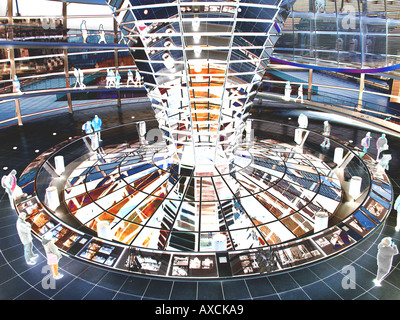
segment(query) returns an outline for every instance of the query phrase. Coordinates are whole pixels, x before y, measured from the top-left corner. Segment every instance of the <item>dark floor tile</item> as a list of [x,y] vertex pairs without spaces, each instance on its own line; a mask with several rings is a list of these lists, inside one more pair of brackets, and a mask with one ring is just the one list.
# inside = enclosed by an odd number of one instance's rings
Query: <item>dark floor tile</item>
[[321,279],[322,279],[329,276],[333,273],[339,272],[337,270],[326,262],[322,262],[320,263],[319,263],[309,267],[310,271],[311,271],[315,274]]
[[[24,257],[24,250],[22,245],[20,246],[13,247],[3,250],[2,252],[4,256],[4,257],[8,262],[10,265],[15,264],[13,265],[20,263],[20,259],[22,259],[25,261]],[[27,262],[24,262],[24,265],[29,266],[25,263]]]
[[274,288],[278,294],[282,292],[294,289],[299,287],[299,286],[295,281],[288,273],[278,275],[269,277],[269,280]]
[[146,289],[149,284],[150,280],[142,278],[131,276],[123,285],[120,289],[121,292],[124,293],[132,294],[137,296],[142,297]]
[[119,290],[123,284],[129,277],[129,276],[113,272],[108,272],[98,283],[97,285],[100,286],[114,290]]
[[156,280],[151,280],[144,294],[143,298],[152,298],[168,300],[170,296],[173,282],[169,280],[160,280],[154,279]]
[[263,278],[245,279],[248,288],[250,292],[252,298],[256,298],[261,296],[265,296],[273,294],[276,294],[276,292],[268,279],[268,277],[261,277]]
[[355,298],[354,300],[377,300],[377,298],[372,295],[368,292],[366,292],[361,295]]
[[287,291],[279,294],[279,298],[282,300],[310,300],[310,299],[306,293],[301,289],[295,289],[293,290]]
[[118,293],[114,296],[113,300],[141,300],[141,298],[140,296],[130,295],[132,294],[127,294],[119,292],[120,293]]
[[76,278],[71,282],[67,284],[57,293],[53,296],[53,299],[58,300],[80,300],[89,293],[90,290],[92,289],[93,285],[88,283],[85,281]]
[[112,300],[114,296],[115,296],[117,292],[112,290],[106,289],[96,286],[82,299],[85,300]]
[[0,266],[0,285],[17,276],[19,275],[7,264]]
[[310,285],[304,286],[302,288],[309,297],[313,300],[341,300],[341,298],[332,290],[324,283],[321,281],[315,283]]
[[195,300],[197,296],[197,282],[187,282],[175,281],[172,287],[172,289],[170,299],[173,300]]
[[297,283],[301,286],[307,285],[320,280],[316,274],[311,271],[307,268],[302,269],[296,270],[290,273],[290,274]]
[[81,273],[79,274],[79,278],[80,278],[94,284],[96,284],[104,277],[107,272],[107,270],[98,268],[93,266],[89,266],[88,268]]
[[50,298],[34,288],[31,288],[16,298],[16,300],[31,300],[29,301],[38,300],[49,300]]
[[0,300],[11,300],[17,297],[32,287],[24,281],[24,280],[17,276],[12,278],[7,281],[2,283],[0,286]]
[[81,274],[87,269],[91,266],[89,265],[71,258],[65,257],[63,257],[60,261],[60,267],[64,272],[65,273],[71,274],[73,276],[77,276]]
[[220,281],[210,282],[205,282],[199,281],[198,284],[198,300],[223,300],[223,294],[222,290],[221,283]]
[[280,297],[276,294],[270,294],[272,295],[263,296],[255,298],[253,299],[256,300],[280,300]]
[[9,263],[12,268],[17,274],[21,274],[32,270],[37,273],[41,274],[41,270],[44,265],[47,265],[47,261],[41,256],[39,255],[35,260],[36,264],[34,265],[28,265],[25,260],[23,256],[11,261],[9,261]]
[[383,281],[381,287],[377,287],[375,286],[371,288],[368,292],[379,300],[400,300],[400,288],[396,287],[385,281]]
[[247,299],[251,298],[250,294],[245,281],[243,280],[233,280],[231,281],[223,281],[222,284],[225,299],[228,300],[234,300]]

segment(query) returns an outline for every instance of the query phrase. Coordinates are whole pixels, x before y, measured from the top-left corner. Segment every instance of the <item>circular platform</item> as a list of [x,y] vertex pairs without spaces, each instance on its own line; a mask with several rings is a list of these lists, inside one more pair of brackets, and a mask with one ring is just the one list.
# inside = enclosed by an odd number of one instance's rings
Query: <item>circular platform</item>
[[[348,144],[331,137],[329,149],[319,146],[324,139],[320,133],[303,130],[307,134],[302,146],[294,142],[296,128],[265,121],[253,120],[254,139],[242,142],[228,166],[209,166],[205,163],[201,168],[180,166],[167,154],[165,143],[139,139],[133,124],[102,131],[102,146],[95,152],[91,150],[90,137],[78,137],[60,144],[37,158],[21,175],[19,184],[28,196],[17,201],[17,211],[25,210],[36,236],[41,237],[47,232],[52,232],[60,249],[71,256],[106,267],[128,272],[165,277],[208,279],[256,275],[278,272],[316,262],[342,252],[361,241],[375,230],[384,220],[390,211],[392,199],[392,188],[385,172],[378,167],[371,158]],[[51,210],[46,192],[49,187],[56,187],[60,201],[59,205]],[[65,172],[56,174],[54,158],[61,155],[65,162]],[[341,167],[333,161],[335,148],[344,149]],[[358,193],[351,190],[352,180],[360,176],[362,183]],[[328,224],[321,229],[318,218],[324,215]],[[156,124],[148,120],[148,128]]]

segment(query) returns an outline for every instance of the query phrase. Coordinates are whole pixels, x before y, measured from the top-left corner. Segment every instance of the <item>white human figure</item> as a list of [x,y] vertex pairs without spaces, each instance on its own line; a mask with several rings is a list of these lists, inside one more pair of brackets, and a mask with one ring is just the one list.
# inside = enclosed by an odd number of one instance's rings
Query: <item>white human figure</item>
[[17,199],[24,195],[21,188],[17,185],[17,180],[16,176],[17,172],[13,169],[9,174],[2,177],[1,182],[2,187],[5,189],[9,197],[10,204],[13,209],[15,209],[14,202]]
[[142,78],[139,72],[136,70],[135,75],[135,81],[137,86],[140,86],[142,79]]
[[106,44],[107,42],[105,38],[105,32],[102,24],[100,24],[99,28],[99,32],[100,38],[98,43],[101,43],[102,42]]
[[12,83],[13,84],[14,92],[19,93],[21,93],[21,85],[19,80],[17,76],[18,75],[15,75]]
[[298,123],[299,127],[304,129],[307,128],[308,124],[308,117],[302,113],[301,113],[298,118]]
[[86,26],[86,22],[87,21],[83,20],[80,27],[81,29],[82,36],[83,38],[83,42],[86,43],[87,43],[88,31]]
[[328,137],[330,136],[331,128],[331,127],[328,121],[324,121],[324,130],[323,134],[325,137],[322,143],[321,142],[321,147],[329,149],[330,145],[330,139]]
[[325,7],[325,0],[315,0],[315,12],[317,13],[321,11],[321,8],[324,13],[326,12]]
[[383,150],[387,150],[388,146],[387,144],[388,142],[385,134],[382,134],[381,137],[378,138],[376,142],[377,154],[376,161],[380,160],[379,159],[380,154]]
[[108,67],[107,71],[106,80],[106,88],[109,88],[110,86],[111,79],[110,78],[110,70]]
[[303,84],[300,84],[299,88],[298,89],[298,95],[296,99],[295,100],[296,103],[298,99],[300,99],[302,104],[303,102],[304,104],[303,95]]
[[389,163],[391,159],[392,161],[392,156],[391,151],[390,151],[386,149],[386,150],[381,151],[381,157],[379,161],[378,162],[378,166],[379,166],[384,170],[389,170]]
[[290,99],[292,89],[291,88],[290,81],[287,81],[285,86],[285,90],[284,97],[283,99],[286,101],[289,101]]
[[78,69],[79,75],[79,84],[81,89],[85,88],[87,86],[84,83],[84,75],[82,70],[80,69]]
[[368,131],[366,135],[361,141],[361,145],[363,148],[363,152],[366,153],[367,153],[368,149],[370,146],[371,137],[371,133],[369,132]]
[[25,260],[27,264],[32,265],[36,264],[35,260],[38,256],[38,254],[34,254],[33,252],[33,248],[31,228],[31,224],[27,221],[25,221],[26,217],[26,212],[22,211],[19,215],[16,225],[18,235],[24,247],[24,254]]
[[110,69],[110,73],[109,77],[110,77],[109,87],[116,87],[116,77],[114,71]]
[[75,68],[74,68],[73,72],[76,79],[75,82],[74,88],[76,88],[77,85],[81,83],[79,83],[80,79],[79,70]]
[[381,240],[381,242],[378,246],[377,262],[378,266],[377,277],[373,281],[376,286],[381,286],[381,281],[387,276],[390,271],[392,267],[393,257],[399,253],[398,249],[391,237],[386,237]]
[[120,88],[120,83],[121,77],[118,70],[116,70],[115,77],[115,86],[116,88]]
[[395,229],[398,233],[400,230],[400,193],[398,197],[397,197],[393,207],[393,209],[397,211],[397,214],[396,225]]
[[128,86],[131,81],[134,86],[135,82],[133,78],[133,74],[131,70],[128,70],[128,72],[127,76],[128,76],[126,85]]
[[139,136],[139,140],[140,144],[146,144],[146,138],[145,140],[146,130],[146,122],[142,121],[138,122],[136,124],[137,131]]

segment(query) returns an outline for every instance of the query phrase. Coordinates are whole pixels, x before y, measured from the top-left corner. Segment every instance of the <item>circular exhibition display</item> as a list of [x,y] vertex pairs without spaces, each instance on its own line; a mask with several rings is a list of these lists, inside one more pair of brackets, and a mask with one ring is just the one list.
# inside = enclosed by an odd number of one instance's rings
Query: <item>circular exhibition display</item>
[[25,211],[36,237],[41,238],[47,233],[52,233],[56,244],[63,253],[77,259],[115,270],[151,276],[187,279],[203,279],[226,278],[271,274],[318,262],[347,250],[367,237],[385,220],[391,209],[393,197],[392,186],[383,168],[367,154],[350,144],[331,136],[327,138],[323,133],[267,121],[248,119],[239,143],[228,152],[226,157],[220,161],[211,148],[198,149],[195,163],[170,151],[171,144],[164,138],[156,120],[143,121],[119,126],[63,142],[40,155],[27,167],[17,181],[24,194],[14,202],[17,212]]

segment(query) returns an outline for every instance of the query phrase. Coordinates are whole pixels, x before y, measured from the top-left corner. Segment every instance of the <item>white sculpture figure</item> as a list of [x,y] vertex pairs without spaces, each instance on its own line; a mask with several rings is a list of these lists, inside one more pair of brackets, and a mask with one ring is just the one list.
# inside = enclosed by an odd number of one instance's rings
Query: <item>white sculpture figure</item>
[[321,147],[329,149],[330,145],[330,139],[328,137],[330,136],[331,128],[331,127],[328,121],[324,121],[324,130],[323,134],[325,137],[322,143],[321,142]]
[[76,79],[75,78],[75,83],[74,87],[75,89],[77,85],[80,84],[79,79],[80,79],[79,70],[75,68],[74,68],[73,72]]
[[18,75],[15,75],[12,83],[13,85],[13,89],[14,89],[13,91],[17,93],[21,93],[21,85],[19,80],[17,76]]
[[87,86],[84,83],[84,75],[82,70],[80,69],[78,69],[79,75],[79,84],[81,89],[85,88]]
[[139,136],[139,140],[140,144],[147,144],[147,142],[145,138],[146,132],[146,122],[142,121],[138,122],[136,124],[137,131]]
[[383,150],[382,152],[381,150],[381,157],[379,161],[378,162],[378,166],[379,166],[384,170],[389,170],[389,163],[391,159],[392,161],[392,156],[391,151],[387,150]]
[[100,38],[98,42],[99,43],[103,42],[104,43],[106,44],[107,42],[105,38],[105,32],[102,24],[100,24],[99,28],[99,32]]
[[315,12],[317,13],[321,11],[322,8],[323,13],[326,13],[325,6],[325,0],[315,0]]
[[121,77],[118,70],[116,70],[115,77],[115,86],[116,88],[120,88],[120,83]]
[[110,70],[110,87],[116,87],[116,77],[114,72],[111,68]]
[[83,38],[83,42],[86,43],[87,43],[88,31],[86,26],[86,22],[87,21],[83,20],[80,27],[81,29],[82,36]]
[[135,82],[133,78],[133,74],[131,70],[128,70],[127,76],[128,76],[126,85],[128,86],[131,81],[134,86]]
[[135,81],[137,86],[140,86],[142,79],[142,78],[139,72],[136,70],[135,75]]
[[107,70],[106,81],[106,88],[109,88],[111,84],[110,71],[109,67]]
[[308,124],[308,117],[302,113],[301,113],[298,118],[298,124],[300,128],[305,128],[303,129],[307,128]]
[[14,202],[14,200],[18,199],[24,195],[21,188],[17,185],[17,180],[16,176],[17,172],[13,169],[9,174],[2,177],[1,182],[2,187],[5,189],[9,197],[10,204],[13,209],[15,209]]
[[115,75],[113,71],[114,70],[108,69],[107,69],[106,86],[108,88],[114,87],[116,86],[115,79],[116,81]]
[[370,132],[367,132],[366,136],[363,138],[361,142],[361,146],[363,147],[363,152],[366,153],[367,153],[369,146],[370,146],[371,134]]
[[383,150],[387,150],[388,148],[388,144],[387,146],[388,140],[387,142],[386,135],[384,134],[382,134],[381,137],[378,138],[376,143],[377,153],[376,161],[380,160],[379,159],[380,154]]
[[395,203],[394,204],[393,209],[397,211],[397,214],[396,225],[395,229],[398,233],[400,230],[400,194],[396,199]]
[[300,127],[295,130],[295,135],[294,140],[299,148],[302,148],[308,136],[309,132],[308,130],[303,130],[307,128],[308,124],[308,117],[302,113],[301,113],[298,118],[298,122],[299,126]]
[[283,100],[284,98],[285,101],[289,101],[290,100],[291,92],[292,89],[291,88],[290,81],[287,81],[285,87],[285,91]]
[[304,103],[303,96],[303,84],[300,84],[299,88],[298,89],[298,95],[296,99],[295,100],[296,103],[298,99],[300,99],[301,103]]

